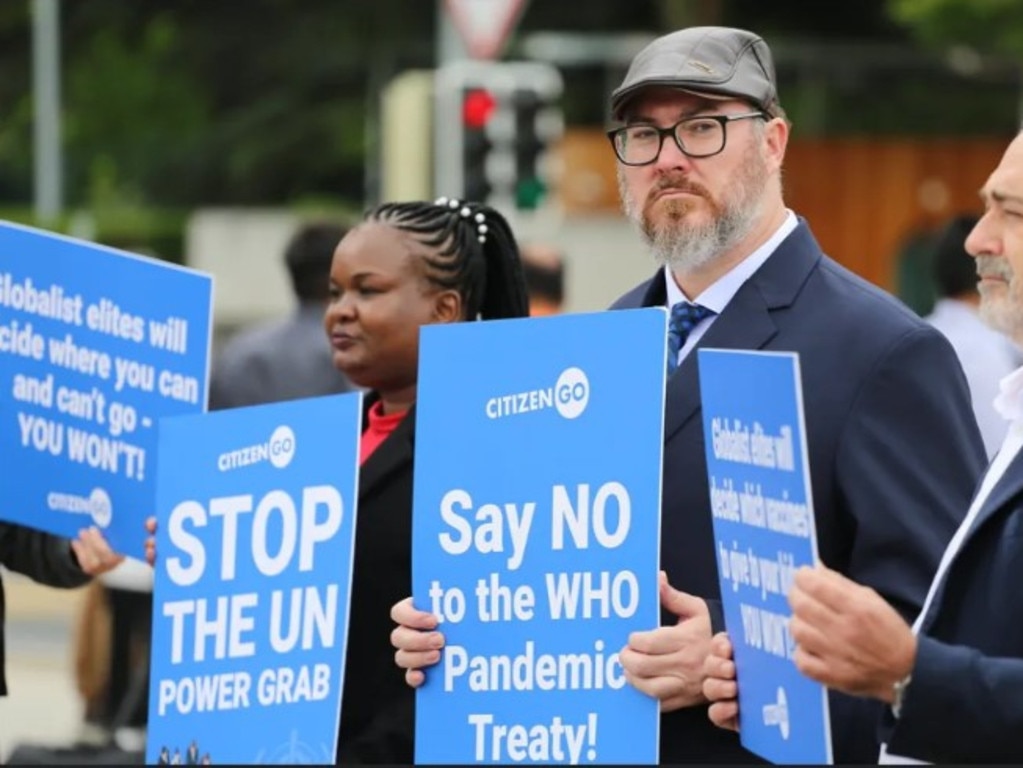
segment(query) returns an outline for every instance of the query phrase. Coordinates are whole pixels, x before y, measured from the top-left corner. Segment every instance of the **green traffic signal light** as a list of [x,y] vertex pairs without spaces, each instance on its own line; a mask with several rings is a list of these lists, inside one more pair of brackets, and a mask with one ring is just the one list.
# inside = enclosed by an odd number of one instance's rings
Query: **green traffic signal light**
[[517,184],[515,192],[516,208],[520,210],[535,210],[539,208],[547,196],[548,190],[547,185],[537,177],[532,177],[520,179]]

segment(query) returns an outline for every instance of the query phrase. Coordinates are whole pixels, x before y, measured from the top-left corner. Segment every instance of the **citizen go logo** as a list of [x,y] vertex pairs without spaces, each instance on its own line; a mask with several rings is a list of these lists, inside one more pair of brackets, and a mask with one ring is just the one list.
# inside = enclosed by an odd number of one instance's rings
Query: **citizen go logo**
[[106,528],[110,523],[112,519],[112,500],[105,490],[97,487],[92,490],[89,499],[89,506],[91,515],[96,525],[101,528]]
[[495,419],[554,408],[565,419],[575,419],[584,411],[588,403],[590,389],[587,375],[579,367],[569,367],[561,373],[554,386],[490,398],[485,405],[485,412],[488,418]]
[[283,425],[276,428],[272,434],[269,442],[270,456],[270,463],[277,468],[283,468],[289,465],[295,453],[295,436],[290,427]]
[[281,425],[274,430],[267,442],[245,447],[223,453],[217,459],[217,466],[220,471],[224,472],[265,461],[269,461],[271,465],[278,469],[286,467],[290,464],[294,456],[296,448],[296,440],[294,432],[289,426]]
[[590,388],[588,379],[584,371],[577,367],[571,367],[561,373],[555,386],[555,405],[560,415],[567,419],[573,419],[582,414],[588,403]]
[[47,504],[50,510],[79,514],[88,514],[97,527],[106,528],[112,520],[112,501],[109,495],[104,489],[98,487],[93,489],[88,497],[72,494],[57,492],[50,492],[47,497]]

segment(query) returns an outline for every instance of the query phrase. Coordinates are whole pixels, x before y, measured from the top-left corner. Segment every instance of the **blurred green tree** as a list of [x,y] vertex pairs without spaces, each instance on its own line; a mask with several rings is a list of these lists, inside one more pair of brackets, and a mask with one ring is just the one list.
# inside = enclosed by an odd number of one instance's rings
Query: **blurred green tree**
[[892,19],[906,27],[922,43],[944,48],[957,45],[970,46],[987,53],[998,53],[1018,56],[1023,55],[1023,4],[1017,0],[887,0],[887,9]]
[[[188,208],[199,205],[362,204],[372,189],[378,128],[375,122],[379,90],[403,69],[434,66],[437,0],[163,0],[157,4],[119,0],[62,0],[61,17],[66,199],[69,205],[114,210],[154,206]],[[515,35],[544,30],[584,33],[661,32],[689,23],[720,23],[753,28],[769,36],[817,40],[907,40],[906,25],[925,40],[1023,52],[1023,0],[858,0],[854,3],[741,0],[591,0],[584,6],[563,0],[530,0]],[[25,205],[31,200],[32,168],[31,30],[28,0],[0,1],[0,105],[0,205]],[[574,74],[569,89],[581,120],[601,121],[609,88],[621,74],[599,66]],[[871,82],[852,93],[841,93],[829,104],[848,105],[839,123],[868,131],[899,116],[882,101],[867,97],[877,90]],[[793,109],[801,103],[793,91]]]

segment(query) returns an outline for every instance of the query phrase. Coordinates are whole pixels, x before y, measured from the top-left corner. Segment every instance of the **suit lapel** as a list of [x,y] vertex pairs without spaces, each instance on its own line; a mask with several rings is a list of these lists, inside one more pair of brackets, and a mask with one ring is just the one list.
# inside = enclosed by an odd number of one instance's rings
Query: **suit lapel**
[[779,246],[760,268],[739,289],[697,344],[687,355],[678,369],[668,380],[665,428],[666,442],[695,415],[700,405],[698,378],[697,348],[714,348],[756,350],[764,348],[777,333],[777,327],[771,315],[773,310],[790,306],[795,300],[811,272],[821,260],[820,249],[803,221]]
[[988,495],[944,571],[939,585],[920,624],[919,633],[929,632],[939,614],[949,580],[949,576],[958,559],[976,536],[981,527],[995,519],[1000,512],[1009,510],[1011,501],[1023,491],[1023,449],[1015,456]]
[[[360,498],[367,496],[379,485],[397,470],[412,462],[414,449],[415,405],[413,406],[394,431],[381,443],[360,468],[359,493]],[[368,397],[366,401],[366,411],[370,407],[375,399]]]
[[984,524],[991,520],[999,511],[1007,508],[1012,500],[1023,491],[1023,450],[1020,450],[1010,462],[982,505],[961,546],[960,551]]

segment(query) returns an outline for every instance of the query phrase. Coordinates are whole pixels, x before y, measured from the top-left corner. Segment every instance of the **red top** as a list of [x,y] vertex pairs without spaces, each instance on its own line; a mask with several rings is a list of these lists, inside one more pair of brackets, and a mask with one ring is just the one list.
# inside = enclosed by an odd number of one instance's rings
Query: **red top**
[[384,414],[382,410],[382,401],[377,401],[370,408],[367,414],[368,418],[368,425],[362,434],[360,445],[360,464],[364,463],[379,446],[397,427],[408,412],[402,411],[389,414]]

